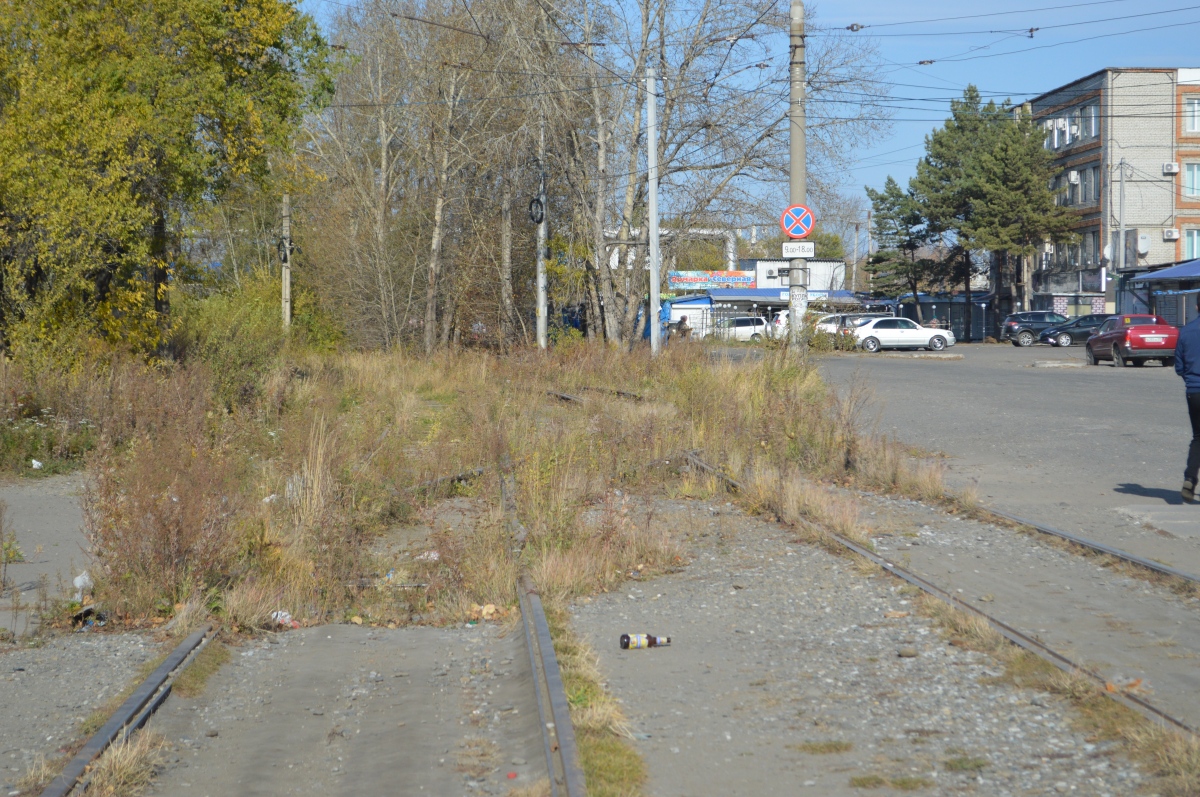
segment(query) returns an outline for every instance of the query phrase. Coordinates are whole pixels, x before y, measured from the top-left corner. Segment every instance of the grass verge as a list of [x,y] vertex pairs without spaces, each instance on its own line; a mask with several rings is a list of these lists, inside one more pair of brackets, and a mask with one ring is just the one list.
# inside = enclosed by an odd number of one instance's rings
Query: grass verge
[[192,661],[175,680],[172,691],[183,697],[197,697],[203,693],[210,677],[232,658],[228,648],[218,640],[211,640],[195,657]]
[[573,633],[565,609],[547,604],[546,613],[569,705],[588,793],[594,797],[640,797],[647,776],[646,765],[630,742],[631,735],[627,722],[619,705],[602,684],[594,652]]

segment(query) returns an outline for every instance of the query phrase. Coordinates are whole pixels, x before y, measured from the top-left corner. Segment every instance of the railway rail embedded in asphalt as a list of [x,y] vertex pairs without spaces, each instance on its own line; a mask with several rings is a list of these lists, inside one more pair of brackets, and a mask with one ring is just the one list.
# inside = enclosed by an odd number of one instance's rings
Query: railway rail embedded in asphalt
[[[1083,675],[1098,685],[1104,694],[1127,707],[1160,724],[1180,729],[1197,736],[1196,729],[1136,694],[1108,689],[1106,679],[1041,642],[1019,631],[1001,620],[953,595],[924,578],[892,562],[885,557],[834,532],[825,530],[831,537],[842,546],[879,566],[892,575],[957,608],[979,617],[1012,643],[1042,658],[1065,672]],[[716,478],[734,491],[743,492],[743,485],[717,468],[706,462],[694,452],[687,452],[684,457],[696,468]]]
[[143,726],[168,697],[175,680],[214,636],[214,626],[207,625],[185,639],[167,657],[134,691],[99,730],[83,746],[41,793],[41,797],[66,797],[81,785],[86,789],[88,767],[113,743],[119,739],[124,740]]

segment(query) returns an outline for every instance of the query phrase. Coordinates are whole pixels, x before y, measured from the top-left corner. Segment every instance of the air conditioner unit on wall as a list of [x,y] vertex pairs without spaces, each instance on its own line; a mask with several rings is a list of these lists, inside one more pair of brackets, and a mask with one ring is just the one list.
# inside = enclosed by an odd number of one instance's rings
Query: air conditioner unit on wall
[[1078,171],[1073,170],[1068,173],[1068,182],[1073,185],[1078,185],[1080,182],[1080,176]]
[[1163,230],[1163,237],[1164,241],[1175,241],[1179,240],[1181,236],[1179,230],[1174,228],[1168,228]]
[[1162,173],[1165,175],[1172,175],[1180,173],[1180,167],[1178,163],[1172,162],[1164,163],[1162,167]]

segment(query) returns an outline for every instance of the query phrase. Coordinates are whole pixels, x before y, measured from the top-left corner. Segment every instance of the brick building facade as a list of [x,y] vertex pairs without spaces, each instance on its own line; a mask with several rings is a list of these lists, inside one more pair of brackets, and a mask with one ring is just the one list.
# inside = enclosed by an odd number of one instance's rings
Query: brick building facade
[[[1054,153],[1060,171],[1052,186],[1061,190],[1059,201],[1073,212],[1078,243],[1049,247],[1039,258],[1005,280],[1001,270],[995,276],[1000,309],[1051,309],[1068,315],[1146,311],[1152,299],[1144,288],[1131,282],[1138,273],[1200,256],[1200,68],[1108,68],[1036,97],[1027,104],[1045,133],[1045,147]],[[1123,204],[1126,234],[1123,257],[1118,235]]]

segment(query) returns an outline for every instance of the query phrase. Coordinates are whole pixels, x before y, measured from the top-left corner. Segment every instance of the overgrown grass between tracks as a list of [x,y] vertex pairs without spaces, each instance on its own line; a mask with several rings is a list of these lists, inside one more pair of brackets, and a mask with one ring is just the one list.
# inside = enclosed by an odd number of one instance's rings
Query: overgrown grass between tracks
[[[614,489],[673,490],[682,451],[697,449],[764,491],[778,483],[794,510],[852,532],[853,510],[805,492],[796,476],[922,497],[942,490],[938,468],[915,465],[902,445],[862,430],[865,392],[835,393],[822,382],[813,367],[772,354],[760,363],[735,365],[710,358],[704,347],[676,347],[658,359],[578,344],[549,354],[461,352],[420,359],[402,354],[283,354],[251,389],[230,394],[209,363],[139,371],[122,362],[101,367],[109,391],[80,389],[79,405],[98,420],[85,500],[86,527],[96,555],[96,596],[119,624],[153,626],[179,613],[219,616],[229,630],[250,631],[278,624],[281,611],[304,623],[351,618],[400,625],[417,616],[432,622],[461,620],[480,605],[513,606],[516,571],[526,567],[543,587],[570,597],[611,587],[635,566],[673,567],[675,550],[605,503]],[[392,528],[421,522],[448,491],[464,491],[480,500],[487,516],[467,529],[438,529],[427,560],[382,557],[376,542]],[[530,534],[520,561],[513,560],[496,505],[495,473],[506,460],[513,464],[519,513]],[[413,489],[421,483],[483,465],[491,468],[479,484]],[[588,397],[583,404],[566,404],[545,394],[551,388]],[[640,394],[638,403],[588,386]],[[596,524],[594,514],[608,513],[612,522]]]

